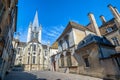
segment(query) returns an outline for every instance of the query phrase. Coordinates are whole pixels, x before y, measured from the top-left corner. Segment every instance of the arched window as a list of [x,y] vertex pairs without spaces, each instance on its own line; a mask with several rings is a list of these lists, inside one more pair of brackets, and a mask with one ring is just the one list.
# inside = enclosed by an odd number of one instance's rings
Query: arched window
[[36,51],[36,45],[33,45],[33,51]]
[[33,64],[35,64],[35,58],[37,57],[33,56]]
[[28,56],[28,63],[29,65],[30,56]]

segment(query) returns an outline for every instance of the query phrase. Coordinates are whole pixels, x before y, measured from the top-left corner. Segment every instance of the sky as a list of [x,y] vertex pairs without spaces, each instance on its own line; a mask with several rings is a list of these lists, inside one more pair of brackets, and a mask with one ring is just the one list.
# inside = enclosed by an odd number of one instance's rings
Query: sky
[[28,26],[30,22],[33,22],[36,10],[37,12],[38,10],[39,24],[43,25],[42,26],[42,42],[43,44],[47,44],[49,41],[51,45],[52,44],[53,44],[63,31],[67,25],[69,21],[73,21],[77,23],[85,26],[86,25],[90,22],[88,17],[88,13],[91,12],[93,13],[96,19],[98,26],[100,26],[102,24],[100,19],[99,17],[100,15],[104,15],[106,20],[109,20],[114,17],[113,16],[111,12],[107,6],[109,4],[113,5],[115,7],[120,11],[120,0],[18,0],[18,9],[17,26],[17,32],[21,33],[20,34],[20,38],[19,36],[20,41],[25,42],[27,41]]

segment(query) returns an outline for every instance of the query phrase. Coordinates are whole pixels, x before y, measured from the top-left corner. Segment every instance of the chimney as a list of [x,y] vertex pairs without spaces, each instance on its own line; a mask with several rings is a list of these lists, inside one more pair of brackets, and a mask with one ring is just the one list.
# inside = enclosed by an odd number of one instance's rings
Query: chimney
[[115,10],[118,15],[120,16],[120,14],[116,7],[114,7]]
[[89,13],[88,15],[90,19],[90,21],[94,29],[94,32],[99,36],[101,36],[99,29],[94,16],[92,13]]
[[102,15],[101,14],[100,18],[102,22],[102,24],[106,23],[105,17]]
[[114,7],[110,4],[108,6],[112,13],[114,17],[114,18],[119,19],[119,16],[115,9],[116,8],[112,8]]

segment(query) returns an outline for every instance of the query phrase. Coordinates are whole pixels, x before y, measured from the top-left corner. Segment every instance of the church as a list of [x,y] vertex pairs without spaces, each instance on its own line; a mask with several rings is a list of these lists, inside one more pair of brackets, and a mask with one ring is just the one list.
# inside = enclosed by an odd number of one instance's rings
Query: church
[[[21,45],[22,42],[19,42],[18,46],[18,50],[19,50],[17,54],[15,55],[19,55],[19,54],[22,56],[17,56],[16,58],[17,63],[15,64],[22,64],[24,65],[24,69],[25,71],[38,70],[44,70],[48,69],[48,65],[49,61],[48,63],[49,51],[49,44],[47,45],[42,44],[41,41],[42,31],[42,27],[40,24],[39,26],[38,13],[37,10],[34,18],[33,23],[31,21],[28,27],[28,28],[27,43],[26,41],[24,45]],[[17,61],[18,60],[22,61],[21,62]],[[20,58],[22,59],[17,59]]]

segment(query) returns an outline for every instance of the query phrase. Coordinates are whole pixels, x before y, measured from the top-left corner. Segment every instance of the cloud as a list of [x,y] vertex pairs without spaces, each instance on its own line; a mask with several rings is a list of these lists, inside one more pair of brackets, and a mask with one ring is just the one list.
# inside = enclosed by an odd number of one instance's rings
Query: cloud
[[[65,27],[61,25],[58,25],[56,26],[44,27],[42,31],[43,31],[43,44],[45,40],[45,42],[49,40],[51,44],[52,43],[55,43],[53,42],[57,40],[56,39],[60,36],[63,31]],[[48,28],[49,28],[49,29],[48,30]]]
[[47,33],[47,35],[52,37],[56,37],[56,34],[54,33]]

